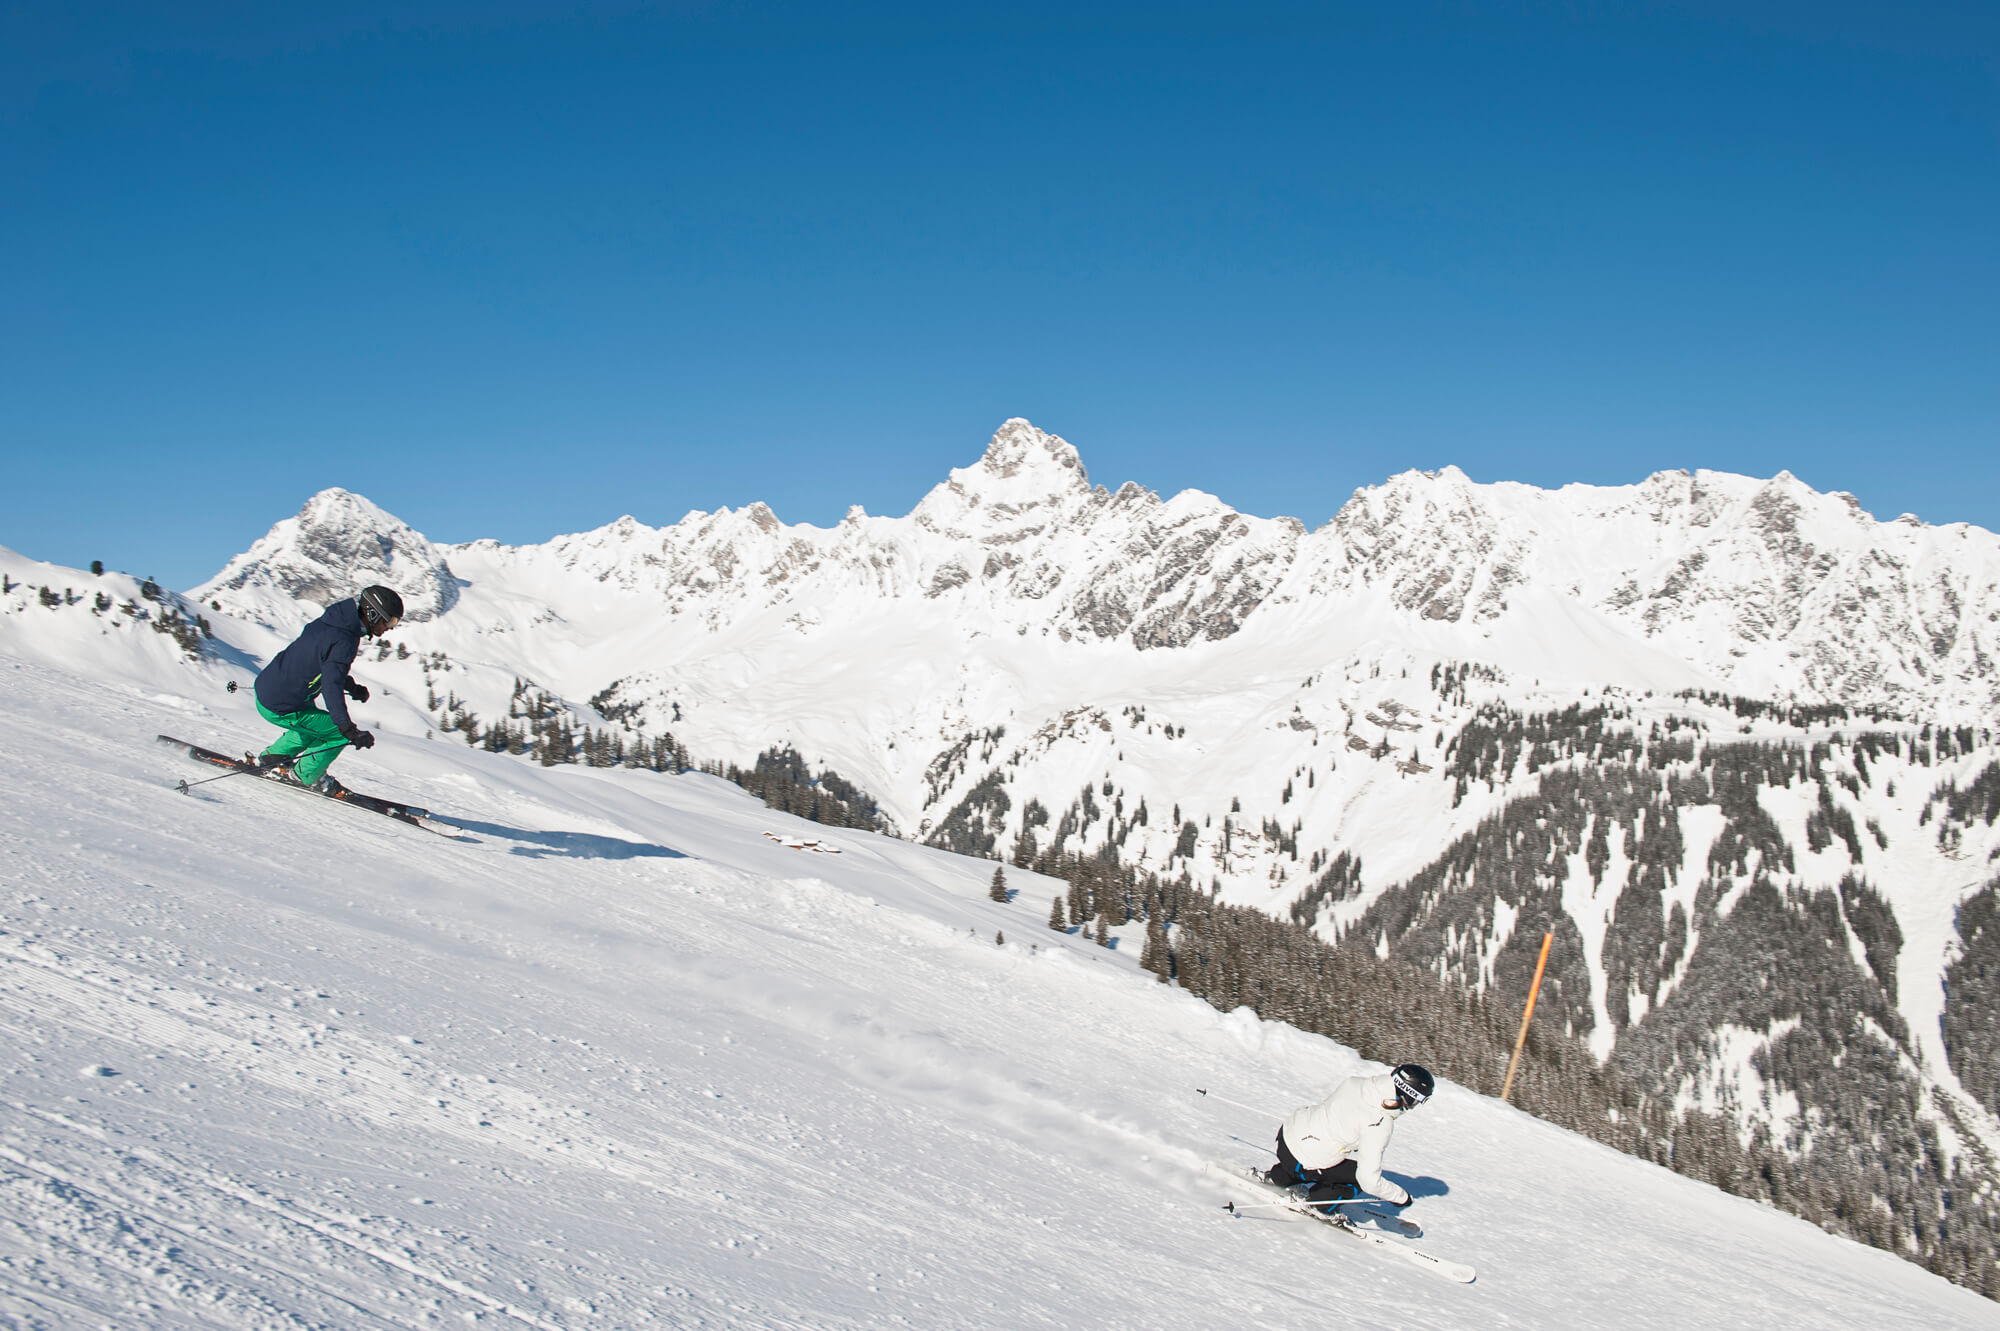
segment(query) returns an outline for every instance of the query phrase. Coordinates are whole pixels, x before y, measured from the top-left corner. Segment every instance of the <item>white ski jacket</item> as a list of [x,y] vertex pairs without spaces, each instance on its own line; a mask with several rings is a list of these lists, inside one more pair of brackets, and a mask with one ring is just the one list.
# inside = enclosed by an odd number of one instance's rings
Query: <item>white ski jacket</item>
[[1389,1073],[1376,1076],[1353,1076],[1340,1083],[1324,1101],[1295,1110],[1282,1124],[1283,1140],[1301,1166],[1310,1169],[1328,1169],[1349,1158],[1356,1161],[1356,1181],[1367,1192],[1399,1206],[1411,1200],[1405,1190],[1381,1174],[1384,1153],[1402,1110],[1395,1108],[1396,1094]]

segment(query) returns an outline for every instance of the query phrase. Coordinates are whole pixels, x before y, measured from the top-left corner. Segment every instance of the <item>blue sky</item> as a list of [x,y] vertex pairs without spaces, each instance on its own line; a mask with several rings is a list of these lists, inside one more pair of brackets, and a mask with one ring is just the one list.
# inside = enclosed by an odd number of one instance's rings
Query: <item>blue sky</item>
[[632,514],[651,523],[762,498],[788,521],[835,522],[850,504],[899,515],[1014,414],[1071,439],[1098,482],[1209,490],[1244,511],[1324,522],[1357,485],[1454,462],[1479,480],[1630,482],[1663,467],[1715,467],[1853,491],[1874,513],[2000,526],[2000,17],[1992,4],[1257,5],[413,4],[300,18],[263,5],[0,4],[0,543],[47,560],[105,563],[191,586],[325,485],[361,491],[437,540],[537,541]]

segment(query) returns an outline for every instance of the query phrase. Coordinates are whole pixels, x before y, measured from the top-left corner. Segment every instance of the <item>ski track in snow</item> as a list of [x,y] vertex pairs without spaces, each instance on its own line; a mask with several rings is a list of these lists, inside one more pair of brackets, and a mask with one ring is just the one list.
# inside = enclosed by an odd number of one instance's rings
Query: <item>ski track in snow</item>
[[[1625,1326],[1993,1327],[1994,1305],[1893,1258],[1629,1159],[1453,1087],[1401,1125],[1389,1165],[1415,1191],[1430,1250],[1480,1268],[1476,1285],[1452,1286],[1304,1221],[1229,1218],[1208,1161],[1250,1162],[1282,1113],[1360,1065],[1349,1050],[1152,983],[1126,948],[1108,952],[1042,925],[1052,883],[1009,871],[1014,903],[984,900],[992,864],[787,819],[712,778],[558,768],[397,736],[341,762],[349,783],[465,818],[465,844],[235,778],[179,795],[171,783],[197,770],[153,734],[242,748],[265,733],[241,699],[188,700],[0,656],[0,1199],[0,1325],[25,1328],[724,1327],[1292,1327],[1325,1318],[1405,1328]],[[828,837],[847,853],[812,857],[763,838],[766,827]],[[1193,1096],[1198,1084],[1271,1109],[1267,1119]]]

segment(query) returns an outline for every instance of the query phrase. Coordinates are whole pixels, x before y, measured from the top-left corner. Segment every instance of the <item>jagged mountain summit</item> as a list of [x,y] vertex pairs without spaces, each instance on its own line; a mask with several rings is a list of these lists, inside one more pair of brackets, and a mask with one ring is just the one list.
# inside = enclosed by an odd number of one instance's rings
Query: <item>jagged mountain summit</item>
[[421,535],[368,500],[338,487],[313,495],[296,516],[283,520],[203,586],[197,599],[226,600],[232,606],[257,606],[275,622],[289,627],[312,617],[316,610],[373,582],[396,586],[403,595],[407,618],[420,622],[444,613],[456,603],[458,589],[441,552]]

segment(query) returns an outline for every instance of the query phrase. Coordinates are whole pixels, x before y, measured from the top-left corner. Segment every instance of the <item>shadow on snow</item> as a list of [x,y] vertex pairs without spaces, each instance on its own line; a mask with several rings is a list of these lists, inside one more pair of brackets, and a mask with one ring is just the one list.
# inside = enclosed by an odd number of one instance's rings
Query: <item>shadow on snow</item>
[[476,820],[453,817],[450,822],[466,831],[520,843],[509,848],[509,854],[538,858],[557,857],[613,859],[658,858],[687,858],[683,852],[651,843],[627,841],[613,837],[576,832],[530,830]]

